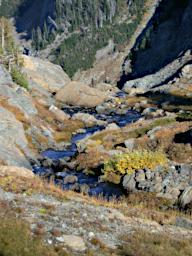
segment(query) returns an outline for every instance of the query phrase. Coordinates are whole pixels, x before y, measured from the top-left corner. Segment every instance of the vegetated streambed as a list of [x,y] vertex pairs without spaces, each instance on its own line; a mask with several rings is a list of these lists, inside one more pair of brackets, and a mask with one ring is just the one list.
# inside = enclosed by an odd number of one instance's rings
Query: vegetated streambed
[[[42,156],[51,160],[55,164],[55,168],[52,167],[52,169],[38,166],[34,166],[34,173],[40,176],[50,178],[52,175],[56,184],[60,185],[64,190],[74,190],[78,192],[85,192],[91,196],[102,196],[108,199],[113,198],[117,198],[121,196],[125,193],[124,189],[121,186],[106,182],[100,182],[99,179],[100,172],[96,175],[87,175],[82,172],[79,172],[75,170],[62,170],[59,165],[61,159],[67,159],[68,162],[70,162],[72,158],[76,156],[78,152],[77,149],[77,144],[79,141],[89,137],[95,133],[104,129],[105,129],[105,126],[93,126],[85,129],[83,133],[78,133],[72,136],[71,145],[66,149],[59,151],[53,149],[49,149],[43,152],[42,151]],[[107,121],[108,124],[112,123],[116,123],[120,128],[130,123],[137,121],[141,116],[138,112],[134,111],[127,111],[127,113],[122,115],[113,113],[109,115],[105,114],[98,115],[95,111],[88,109],[72,108],[68,108],[64,111],[72,115],[78,112],[89,113],[93,115],[98,119]],[[66,182],[66,177],[72,176],[77,178],[75,182]]]

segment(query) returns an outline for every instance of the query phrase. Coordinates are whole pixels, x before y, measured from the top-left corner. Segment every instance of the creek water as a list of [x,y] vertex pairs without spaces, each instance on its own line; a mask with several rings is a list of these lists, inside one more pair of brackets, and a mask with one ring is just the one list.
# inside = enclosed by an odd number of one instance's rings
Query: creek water
[[[106,198],[109,199],[113,197],[117,198],[123,195],[125,192],[121,186],[106,182],[100,182],[99,177],[100,173],[97,175],[87,175],[81,172],[74,170],[64,171],[60,172],[58,167],[58,172],[54,169],[54,179],[55,183],[60,185],[64,190],[68,190],[72,189],[78,192],[82,191],[82,187],[90,196],[99,196],[101,195]],[[43,152],[42,151],[42,156],[46,158],[50,159],[54,162],[58,163],[60,159],[73,158],[77,153],[77,142],[84,139],[89,137],[96,132],[101,131],[106,128],[104,126],[96,126],[85,129],[84,133],[78,133],[72,136],[71,145],[66,149],[59,151],[53,149],[49,149]],[[127,113],[121,115],[121,114],[110,113],[109,115],[105,114],[99,115],[92,111],[91,114],[95,116],[98,119],[107,121],[108,124],[112,123],[116,123],[120,128],[130,123],[137,121],[141,116],[138,112],[134,111],[127,111]],[[34,166],[34,173],[40,176],[48,176],[49,178],[49,173],[53,173],[50,168],[46,168],[39,166]],[[76,176],[78,181],[74,184],[76,185],[64,182],[65,178],[70,175]],[[85,111],[85,109],[82,111],[79,109],[73,109],[65,109],[65,111],[72,115],[76,112],[80,111],[85,113],[86,112],[90,114],[90,110]]]

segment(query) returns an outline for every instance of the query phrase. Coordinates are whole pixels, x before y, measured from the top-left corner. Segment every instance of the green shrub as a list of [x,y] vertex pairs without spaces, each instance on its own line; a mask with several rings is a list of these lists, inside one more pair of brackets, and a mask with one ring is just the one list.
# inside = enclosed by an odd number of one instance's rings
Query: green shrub
[[183,121],[192,121],[192,112],[188,111],[189,112],[179,113],[177,116],[177,120],[182,122]]
[[160,166],[165,166],[167,162],[167,159],[165,154],[161,152],[155,152],[144,150],[142,151],[136,150],[126,154],[117,155],[113,157],[108,161],[104,164],[104,175],[106,176],[111,173],[114,173],[118,175],[132,174],[136,171],[138,170],[148,168],[146,169],[154,170],[157,166],[162,165]]
[[14,82],[22,87],[26,88],[27,90],[29,85],[25,75],[17,68],[15,66],[13,69],[12,67],[11,74],[12,78]]

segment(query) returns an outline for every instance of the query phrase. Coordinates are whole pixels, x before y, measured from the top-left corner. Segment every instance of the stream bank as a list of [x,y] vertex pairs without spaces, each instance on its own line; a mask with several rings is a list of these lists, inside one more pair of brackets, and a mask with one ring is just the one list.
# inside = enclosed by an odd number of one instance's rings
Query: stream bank
[[[117,114],[113,113],[107,114],[98,114],[95,110],[91,109],[84,109],[72,107],[70,108],[65,108],[64,111],[71,116],[77,113],[88,113],[94,116],[97,120],[105,121],[106,125],[95,125],[95,126],[86,128],[79,133],[78,132],[72,136],[71,143],[66,149],[59,151],[53,149],[49,149],[41,153],[43,159],[47,159],[51,166],[46,168],[42,166],[34,166],[33,169],[35,174],[45,177],[49,179],[54,179],[55,183],[60,185],[64,190],[73,190],[77,192],[82,192],[89,195],[94,196],[103,196],[107,198],[111,198],[113,197],[117,198],[125,194],[125,190],[120,185],[116,185],[112,183],[106,182],[101,182],[99,179],[99,175],[101,175],[101,170],[98,170],[97,175],[88,175],[78,171],[72,168],[63,168],[63,163],[68,163],[72,162],[74,157],[78,155],[77,143],[86,138],[86,139],[96,133],[101,131],[105,129],[107,125],[116,125],[118,127],[123,127],[130,123],[137,121],[142,116],[136,111],[127,110],[125,114]],[[122,94],[117,96],[123,97],[126,95],[122,93]]]

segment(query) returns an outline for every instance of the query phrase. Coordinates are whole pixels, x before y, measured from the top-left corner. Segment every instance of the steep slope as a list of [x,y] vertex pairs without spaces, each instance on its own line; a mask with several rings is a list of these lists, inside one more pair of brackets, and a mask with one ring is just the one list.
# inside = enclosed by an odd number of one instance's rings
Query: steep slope
[[[96,1],[74,0],[70,1],[64,0],[53,0],[33,1],[29,0],[17,1],[12,0],[8,3],[16,7],[13,12],[9,7],[5,16],[14,16],[17,30],[24,39],[32,39],[32,47],[39,52],[43,49],[48,49],[48,51],[42,51],[41,56],[45,58],[49,57],[54,62],[61,65],[66,72],[72,77],[79,69],[85,70],[91,68],[95,60],[95,56],[98,50],[108,45],[109,40],[114,41],[114,46],[111,52],[124,48],[128,41],[139,25],[145,10],[145,4],[148,0],[137,0],[133,1],[117,0],[102,0]],[[4,1],[0,8],[1,15],[5,15],[3,11],[6,7],[8,2]]]
[[26,34],[27,38],[31,38],[33,29],[37,29],[37,27],[43,28],[44,23],[47,21],[48,16],[54,17],[55,1],[56,0],[40,0],[42,1],[36,0],[27,0],[29,1],[25,1],[25,3],[20,6],[16,20],[16,26],[19,33],[24,32],[28,33]]
[[[171,1],[163,0],[158,7],[154,16],[146,28],[144,32],[138,39],[131,52],[124,62],[124,75],[121,80],[121,86],[128,80],[142,77],[148,75],[153,74],[183,55],[189,49],[191,49],[192,41],[192,32],[191,28],[192,24],[191,14],[192,10],[192,0],[186,0],[182,1],[176,0]],[[171,65],[171,73],[169,72],[171,75],[179,69],[183,64],[181,60],[181,65]],[[161,82],[165,81],[168,77],[168,74],[165,74],[160,81]],[[131,65],[127,64],[131,62]]]

